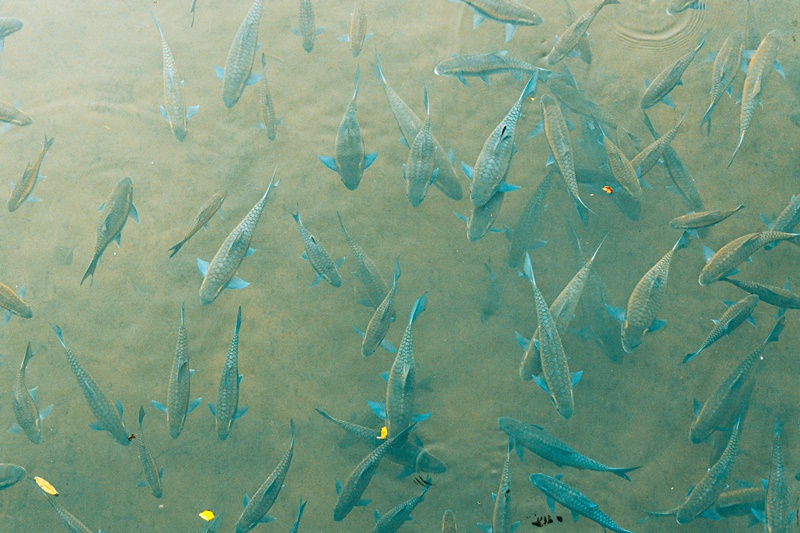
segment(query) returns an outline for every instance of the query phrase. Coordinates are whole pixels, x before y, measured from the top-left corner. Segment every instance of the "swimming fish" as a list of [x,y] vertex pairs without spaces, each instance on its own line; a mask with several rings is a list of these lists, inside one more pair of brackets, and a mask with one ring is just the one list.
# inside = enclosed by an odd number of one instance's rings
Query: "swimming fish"
[[458,533],[458,530],[455,516],[453,511],[448,509],[444,513],[442,519],[442,533]]
[[424,501],[424,497],[431,485],[430,476],[423,482],[424,486],[420,494],[396,506],[382,516],[376,508],[374,515],[376,523],[370,533],[395,533],[406,521],[411,519],[411,513],[420,502]]
[[6,324],[10,319],[13,314],[27,319],[32,318],[33,314],[31,308],[23,299],[26,293],[26,286],[24,285],[20,288],[17,294],[9,287],[4,284],[0,283],[0,307],[7,309],[0,320],[0,327]]
[[[643,149],[631,160],[631,164],[635,170],[637,176],[641,179],[646,173],[650,171],[664,154],[667,148],[676,136],[680,128],[688,110],[688,105],[684,111],[678,123],[664,135],[656,139],[649,145]],[[649,123],[649,118],[646,118],[646,122]]]
[[[473,28],[477,28],[486,18],[505,24],[506,28],[505,42],[508,42],[512,37],[517,26],[535,26],[543,23],[543,18],[535,11],[531,8],[519,2],[512,0],[460,0],[474,10],[473,24]],[[456,2],[459,0],[451,0]]]
[[40,169],[45,156],[52,145],[54,138],[48,139],[45,132],[43,147],[39,154],[33,163],[28,163],[26,168],[22,177],[15,187],[13,183],[11,185],[11,194],[8,203],[8,208],[11,213],[19,208],[24,201],[37,202],[42,200],[32,195],[33,190],[38,181],[44,179],[44,176],[40,176]]
[[221,208],[222,204],[226,198],[226,191],[216,191],[202,207],[194,219],[190,228],[185,233],[183,238],[175,245],[170,248],[170,258],[174,256],[201,228],[206,228],[208,223],[215,214],[219,211],[220,218],[224,218]]
[[715,252],[706,246],[703,251],[706,261],[698,279],[699,284],[703,286],[710,284],[724,276],[731,275],[737,266],[748,259],[751,255],[769,243],[787,240],[800,246],[800,234],[788,233],[770,230],[747,234],[731,241]]
[[[766,224],[768,228],[775,231],[792,232],[800,221],[800,196],[792,195],[790,201],[777,217],[771,221],[761,214],[762,221]],[[770,250],[779,244],[779,242],[774,243],[769,243],[764,246],[764,250]]]
[[756,282],[744,280],[740,280],[723,276],[719,281],[726,281],[751,294],[757,295],[761,301],[779,308],[781,314],[787,309],[800,309],[800,296],[791,292],[789,287],[788,280],[784,288],[777,287]]
[[249,247],[255,230],[266,204],[267,199],[272,188],[279,186],[280,180],[274,183],[274,178],[277,171],[276,167],[267,189],[262,197],[236,227],[232,230],[209,263],[197,258],[198,267],[204,278],[199,291],[201,305],[207,305],[213,302],[224,289],[240,289],[246,287],[250,284],[235,275],[244,258],[256,251]]
[[297,533],[299,526],[305,507],[308,502],[304,502],[301,495],[297,516],[292,526],[289,531],[289,533]]
[[767,532],[772,533],[785,533],[790,531],[796,510],[790,510],[790,496],[786,481],[782,453],[781,438],[782,422],[778,419],[775,424],[773,439],[771,468],[768,481],[762,480],[766,488],[765,511],[752,510],[757,519],[764,524]]
[[689,232],[695,231],[694,237],[699,237],[696,230],[713,226],[723,221],[745,207],[743,203],[734,209],[719,211],[721,210],[698,212],[694,212],[674,218],[669,224],[671,228],[687,230]]
[[357,118],[357,100],[360,76],[360,66],[358,66],[355,78],[355,89],[350,103],[344,115],[337,132],[334,149],[334,156],[317,156],[322,164],[337,173],[345,186],[349,190],[355,190],[360,183],[363,173],[377,159],[378,151],[366,154],[364,141]]
[[255,0],[236,33],[231,45],[224,68],[216,67],[216,73],[219,79],[223,81],[223,103],[228,108],[232,108],[238,101],[246,87],[259,81],[262,76],[251,73],[257,48],[258,30],[263,0]]
[[710,93],[711,97],[711,102],[700,123],[700,130],[707,122],[707,133],[710,134],[711,126],[711,115],[722,96],[727,91],[730,97],[732,93],[732,83],[740,67],[744,37],[744,33],[738,30],[731,33],[724,41],[722,46],[714,58]]
[[338,211],[337,216],[343,231],[353,253],[357,267],[356,274],[361,284],[364,291],[364,298],[359,303],[377,310],[389,291],[387,284],[377,267],[374,263],[358,244],[349,234]]
[[300,25],[299,29],[295,28],[291,30],[293,34],[301,38],[303,49],[308,53],[312,52],[315,42],[315,37],[324,31],[324,27],[316,28],[313,7],[310,0],[300,0],[299,15]]
[[140,487],[148,486],[153,496],[159,499],[162,497],[163,491],[161,481],[163,474],[163,468],[159,468],[155,460],[155,456],[150,451],[146,444],[143,434],[143,420],[145,416],[144,406],[140,406],[138,421],[139,425],[139,432],[134,436],[140,447],[140,458],[142,463],[145,476],[145,480],[139,483]]
[[500,484],[497,493],[493,493],[494,507],[492,520],[492,524],[484,523],[477,523],[478,527],[487,533],[511,533],[516,530],[521,521],[511,523],[511,487],[510,464],[510,454],[513,447],[513,439],[510,439],[505,462],[502,470]]
[[0,53],[4,47],[4,39],[10,35],[22,29],[23,25],[22,21],[13,17],[0,17]]
[[545,177],[541,180],[536,190],[527,203],[512,232],[510,239],[508,263],[509,267],[516,268],[523,262],[525,252],[541,245],[545,242],[534,238],[540,230],[539,220],[547,207],[545,201],[554,177],[558,173],[557,166],[551,166]]
[[276,137],[277,127],[282,121],[282,119],[276,119],[274,107],[271,94],[268,83],[266,72],[266,56],[262,52],[261,62],[264,69],[261,90],[261,106],[260,111],[262,123],[257,126],[259,129],[263,128],[266,133],[269,140],[274,141]]
[[503,288],[503,284],[491,267],[491,259],[488,259],[484,266],[487,272],[488,277],[486,285],[486,289],[480,302],[481,312],[481,321],[486,322],[489,317],[493,316],[499,311],[502,306],[501,296]]
[[[545,58],[548,65],[554,65],[564,58],[570,55],[586,34],[590,25],[601,9],[605,6],[611,4],[619,4],[619,0],[599,0],[596,4],[573,22],[561,35],[557,37],[551,50]],[[577,50],[573,55],[578,55]]]
[[737,302],[728,301],[724,302],[728,307],[724,314],[717,320],[713,321],[715,325],[699,349],[692,353],[688,354],[684,357],[683,363],[686,363],[695,357],[702,351],[721,338],[725,335],[729,335],[742,324],[747,320],[755,324],[751,316],[752,311],[754,310],[759,301],[759,296],[751,294]]
[[239,334],[241,323],[241,306],[238,307],[237,318],[233,336],[229,349],[227,353],[221,374],[216,404],[208,403],[209,408],[216,421],[216,432],[220,440],[226,440],[232,429],[234,421],[246,413],[249,407],[239,407],[239,389],[242,377],[238,370],[238,360]]
[[23,431],[30,441],[36,444],[40,444],[42,440],[42,431],[41,422],[52,410],[53,404],[39,411],[35,396],[37,388],[27,389],[25,378],[27,366],[30,360],[35,354],[28,341],[25,354],[14,382],[12,404],[16,422],[7,432],[16,433]]
[[8,488],[16,484],[27,476],[27,472],[24,467],[9,463],[0,463],[0,490]]
[[449,76],[457,78],[463,85],[468,85],[466,77],[479,77],[485,84],[490,84],[488,76],[505,73],[509,73],[520,81],[524,75],[532,76],[534,72],[541,69],[522,60],[508,56],[507,49],[488,53],[471,54],[460,56],[455,54],[451,57],[437,64],[434,70],[435,74],[441,76]]
[[[45,491],[40,488],[40,490],[47,500],[48,502],[54,509],[64,525],[70,533],[92,533],[94,532],[57,502],[52,496],[48,495]],[[35,484],[34,480],[30,481]]]
[[21,110],[18,105],[11,105],[4,102],[0,102],[0,122],[21,126],[27,126],[32,124],[32,118]]
[[372,37],[372,33],[367,33],[367,17],[365,4],[365,0],[354,0],[354,6],[351,15],[351,20],[349,28],[349,34],[338,38],[339,42],[348,42],[350,45],[350,50],[353,57],[358,57],[365,41]]
[[133,203],[133,189],[131,177],[124,177],[115,186],[106,202],[100,206],[102,213],[97,228],[96,241],[93,258],[81,280],[81,285],[90,274],[93,280],[95,270],[103,253],[109,244],[113,241],[120,245],[121,233],[129,216],[138,224],[139,220],[138,213]]
[[323,279],[336,288],[340,287],[342,281],[338,269],[344,262],[344,257],[337,261],[332,259],[320,241],[306,229],[300,218],[298,205],[295,212],[292,216],[296,223],[303,243],[304,251],[301,257],[309,262],[317,274],[311,285],[312,287],[318,284]]
[[407,197],[413,208],[419,206],[426,197],[430,184],[435,181],[439,170],[435,168],[434,153],[436,148],[433,142],[431,127],[429,101],[427,87],[424,87],[424,103],[426,110],[426,120],[412,142],[407,161],[403,166],[403,176],[406,186]]
[[603,140],[611,172],[614,177],[621,186],[622,190],[632,198],[636,202],[640,201],[643,194],[642,186],[639,180],[639,176],[632,163],[623,152],[611,141],[607,135],[603,134]]
[[[467,226],[467,237],[470,242],[476,242],[482,238],[489,232],[503,233],[507,230],[493,227],[503,203],[504,198],[506,193],[498,190],[485,204],[479,207],[472,205],[469,217],[465,217],[454,210],[454,215],[460,220],[466,222]],[[462,166],[466,175],[471,176],[473,171],[470,167],[462,162]],[[505,175],[501,183],[505,185]]]
[[362,356],[369,357],[380,346],[390,352],[397,352],[397,350],[385,337],[396,313],[395,308],[394,300],[397,288],[397,282],[400,276],[399,257],[395,263],[394,280],[385,297],[373,314],[364,333],[354,326],[354,330],[362,338],[361,351]]
[[669,97],[669,93],[678,85],[682,84],[681,78],[684,73],[705,43],[708,36],[708,32],[702,37],[701,41],[696,48],[684,55],[662,70],[651,83],[647,80],[645,81],[646,89],[642,97],[640,104],[641,109],[645,110],[655,105],[660,101],[672,108],[676,106]]

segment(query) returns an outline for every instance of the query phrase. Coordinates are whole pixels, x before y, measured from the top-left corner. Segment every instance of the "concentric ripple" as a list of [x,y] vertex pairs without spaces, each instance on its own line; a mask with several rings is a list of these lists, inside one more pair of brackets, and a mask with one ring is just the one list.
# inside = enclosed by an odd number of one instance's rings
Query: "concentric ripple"
[[[614,31],[621,41],[638,49],[645,48],[663,50],[669,50],[685,48],[684,44],[689,41],[694,42],[692,36],[696,34],[705,21],[706,9],[687,9],[671,16],[667,12],[671,0],[637,0],[630,2],[626,2],[614,8],[613,13],[613,25]],[[677,5],[680,0],[673,0]]]

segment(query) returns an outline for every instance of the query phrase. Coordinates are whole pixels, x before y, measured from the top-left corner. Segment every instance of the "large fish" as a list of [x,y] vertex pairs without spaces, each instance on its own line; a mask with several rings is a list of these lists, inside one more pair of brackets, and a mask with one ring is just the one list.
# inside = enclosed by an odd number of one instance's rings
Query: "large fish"
[[357,99],[360,76],[360,66],[358,66],[355,78],[355,89],[350,103],[344,115],[337,132],[334,149],[334,156],[318,156],[319,160],[328,168],[339,174],[340,179],[348,190],[355,190],[360,183],[363,173],[377,158],[378,152],[365,153],[365,144],[357,118]]
[[232,340],[222,369],[216,404],[208,403],[209,408],[216,421],[216,431],[220,440],[226,440],[232,429],[235,420],[244,415],[250,407],[239,407],[239,392],[242,376],[238,370],[238,362],[239,334],[241,323],[241,306],[239,306],[235,328]]
[[646,89],[642,97],[640,104],[641,109],[645,110],[655,105],[660,101],[671,107],[676,107],[668,95],[677,85],[682,84],[682,76],[706,41],[708,34],[706,32],[696,48],[684,55],[662,70],[650,84],[646,79]]
[[315,42],[315,37],[324,31],[324,27],[316,28],[313,7],[310,0],[300,0],[299,9],[299,13],[300,27],[291,29],[293,34],[301,38],[303,49],[308,53],[312,52]]
[[[564,58],[571,54],[581,40],[584,38],[589,27],[601,9],[605,6],[611,4],[620,4],[619,0],[599,0],[595,5],[578,18],[556,39],[553,47],[545,58],[548,65],[554,65]],[[574,55],[579,55],[577,50]]]
[[173,55],[165,38],[160,24],[151,10],[151,14],[160,34],[162,49],[164,96],[165,105],[160,107],[161,113],[169,125],[176,139],[180,142],[186,138],[188,122],[199,110],[199,105],[186,107],[184,91],[184,82],[179,75]]
[[22,21],[13,17],[0,17],[0,53],[4,47],[4,39],[8,36],[22,29],[23,25]]
[[508,42],[512,37],[517,26],[535,26],[543,23],[543,18],[535,11],[531,8],[517,1],[511,0],[461,0],[475,11],[473,22],[473,28],[477,28],[486,18],[505,24],[506,28],[505,42]]
[[[579,56],[584,63],[591,64],[592,58],[592,53],[588,31],[578,42],[575,48],[577,51]],[[568,22],[574,22],[578,17],[568,0],[562,0],[565,17]]]
[[511,533],[519,526],[520,522],[511,523],[511,495],[510,456],[514,440],[510,439],[505,462],[502,470],[500,484],[497,493],[493,493],[494,505],[492,520],[492,524],[484,523],[477,523],[478,527],[487,533]]
[[170,248],[170,258],[174,256],[201,228],[206,228],[208,223],[214,215],[219,211],[220,217],[224,219],[221,209],[222,203],[224,202],[227,193],[224,191],[219,191],[214,193],[210,199],[203,205],[198,213],[195,217],[190,228],[184,233],[184,237],[175,245]]
[[[485,204],[479,207],[472,205],[469,218],[454,211],[454,215],[459,219],[467,223],[467,237],[470,242],[476,242],[482,238],[489,232],[505,232],[506,230],[492,227],[497,218],[506,193],[498,190]],[[462,163],[466,175],[472,176],[472,169],[466,165]]]
[[11,185],[11,194],[8,203],[8,208],[11,213],[19,208],[26,200],[33,202],[42,201],[31,194],[35,186],[45,176],[40,176],[40,169],[45,156],[52,145],[54,138],[48,139],[45,133],[43,146],[39,154],[33,163],[28,163],[26,168],[22,177],[15,187],[13,183]]
[[696,230],[711,227],[723,221],[745,207],[743,203],[737,207],[729,210],[719,210],[698,212],[694,212],[674,218],[669,224],[671,228],[678,229],[682,229],[690,232],[694,231],[694,237],[700,237]]
[[752,294],[737,302],[728,301],[724,302],[728,307],[725,312],[718,320],[714,320],[714,327],[700,347],[694,352],[686,355],[683,360],[683,364],[696,357],[699,353],[724,336],[729,335],[742,324],[747,320],[754,324],[751,314],[755,308],[759,301],[759,297]]
[[106,397],[99,385],[77,360],[72,352],[66,345],[63,339],[61,328],[57,326],[51,326],[57,336],[59,341],[64,349],[67,359],[90,409],[97,420],[88,426],[92,429],[98,431],[106,431],[115,440],[124,446],[128,446],[130,442],[128,433],[122,420],[123,412],[122,405],[118,400],[114,406]]
[[140,458],[142,463],[145,476],[145,480],[139,483],[140,487],[149,486],[152,494],[158,499],[162,498],[163,490],[161,480],[163,473],[163,468],[159,468],[156,462],[155,457],[151,452],[145,441],[143,431],[143,420],[145,416],[144,406],[140,406],[138,421],[139,425],[139,432],[134,436],[140,447]]
[[115,186],[106,202],[99,207],[102,211],[97,230],[95,247],[93,257],[81,280],[81,285],[90,274],[93,280],[95,270],[103,253],[109,244],[114,240],[120,246],[121,233],[129,217],[138,223],[138,213],[133,203],[133,189],[131,177],[124,177]]
[[226,107],[231,108],[237,103],[245,88],[259,81],[261,76],[252,73],[257,45],[259,24],[263,0],[255,0],[239,28],[232,42],[226,61],[224,69],[216,66],[216,74],[223,82],[223,102]]
[[403,176],[406,186],[406,195],[413,208],[419,206],[426,197],[430,185],[436,178],[439,170],[435,168],[434,156],[436,148],[433,142],[428,94],[427,87],[424,87],[424,103],[426,110],[426,120],[412,142],[407,161],[403,167]]
[[340,287],[342,281],[338,269],[344,262],[344,257],[337,261],[333,260],[320,241],[306,229],[300,218],[298,205],[295,212],[292,216],[296,223],[303,243],[304,251],[301,257],[309,262],[317,274],[311,285],[312,287],[318,284],[323,279],[336,288]]
[[238,289],[246,287],[250,284],[235,275],[244,258],[255,251],[250,246],[255,230],[265,206],[271,189],[278,186],[280,181],[274,182],[276,167],[267,189],[262,197],[237,226],[232,230],[209,263],[198,258],[198,267],[204,278],[199,291],[201,305],[207,305],[213,302],[224,289]]
[[714,282],[727,275],[731,275],[737,266],[748,259],[751,255],[762,248],[767,244],[787,240],[800,246],[800,234],[788,233],[770,230],[766,231],[746,234],[726,244],[715,253],[707,246],[703,251],[706,262],[699,276],[698,281],[700,285],[704,286]]
[[612,142],[608,136],[604,134],[603,139],[604,145],[609,163],[609,167],[613,176],[621,186],[623,191],[630,196],[633,201],[640,202],[643,193],[643,190],[636,170],[632,163],[623,152]]
[[786,286],[782,288],[746,280],[740,280],[723,276],[719,281],[726,281],[747,292],[758,296],[760,300],[768,304],[773,305],[784,311],[787,309],[800,309],[800,296],[791,292],[787,281]]
[[41,421],[51,412],[53,404],[39,411],[35,396],[37,388],[28,390],[26,384],[26,371],[28,363],[35,353],[31,348],[30,342],[28,342],[25,355],[16,376],[13,389],[12,406],[16,422],[7,432],[16,433],[23,431],[30,441],[36,444],[40,444],[42,440],[42,432]]
[[542,70],[522,60],[508,56],[507,49],[488,53],[471,54],[460,56],[456,55],[441,62],[434,69],[434,74],[442,76],[451,76],[457,78],[462,84],[468,85],[466,77],[479,77],[484,83],[489,84],[489,76],[504,73],[509,73],[520,81],[524,75],[532,76],[537,71]]
[[411,518],[411,513],[420,502],[424,501],[424,497],[431,485],[430,476],[422,483],[424,486],[420,494],[396,506],[387,512],[385,515],[381,516],[378,510],[375,511],[374,516],[376,523],[370,533],[394,533]]
[[727,37],[719,51],[715,56],[713,68],[710,93],[711,97],[711,102],[700,123],[700,129],[707,123],[707,134],[711,129],[711,115],[722,96],[727,91],[730,97],[732,93],[732,83],[739,69],[741,60],[744,35],[742,31],[736,30]]

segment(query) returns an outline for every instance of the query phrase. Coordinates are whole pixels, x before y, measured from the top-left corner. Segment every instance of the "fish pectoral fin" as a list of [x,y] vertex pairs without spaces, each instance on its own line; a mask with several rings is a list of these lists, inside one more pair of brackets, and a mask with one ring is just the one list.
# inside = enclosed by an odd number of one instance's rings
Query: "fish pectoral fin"
[[257,522],[262,523],[269,523],[275,521],[275,517],[269,515],[265,515]]
[[123,415],[124,411],[123,406],[120,400],[116,400],[115,402],[115,406],[121,418]]
[[509,42],[511,38],[512,38],[516,28],[517,27],[513,24],[510,23],[505,25],[505,43]]
[[316,273],[315,279],[312,281],[310,287],[314,287],[318,285],[323,278],[322,277],[319,273]]
[[113,239],[113,240],[116,244],[118,248],[121,246],[121,232],[119,232]]
[[51,413],[53,407],[53,403],[40,411],[39,416],[39,420],[41,421],[42,420]]
[[379,374],[382,379],[386,382],[388,383],[389,375],[389,371],[386,371]]
[[296,36],[300,37],[301,35],[299,29],[295,28],[291,28],[290,32]]
[[626,309],[619,307],[615,307],[608,304],[604,304],[607,311],[612,318],[617,321],[621,323],[625,322],[626,316]]
[[503,193],[516,191],[517,190],[521,188],[521,186],[513,185],[508,183],[504,181],[500,185],[497,190],[499,192],[503,192]]
[[492,525],[487,523],[477,523],[476,525],[483,531],[486,533],[494,533],[493,530]]
[[245,288],[251,284],[238,277],[232,277],[225,285],[225,289],[235,290]]
[[162,115],[166,122],[170,123],[169,117],[167,111],[164,106],[160,106],[160,111]]
[[397,353],[398,351],[396,347],[387,339],[383,339],[380,344],[381,347],[385,350],[391,353]]
[[412,422],[421,422],[426,420],[431,416],[431,412],[427,412],[429,413],[419,414],[412,414]]
[[224,72],[225,72],[223,68],[218,66],[215,66],[215,73],[219,80],[224,80]]
[[369,505],[369,502],[370,504],[372,500],[368,499],[362,499],[360,500],[354,504],[354,506],[361,507]]
[[543,376],[539,375],[538,376],[534,375],[532,378],[536,385],[540,387],[543,391],[552,396],[552,395],[546,382]]
[[253,247],[248,247],[248,249],[246,253],[245,252],[245,257],[247,257],[251,255],[256,252],[256,249],[252,248]]
[[142,488],[149,487],[149,483],[148,485],[147,481],[141,480],[136,483],[136,484],[137,487]]
[[571,514],[573,521],[573,522],[577,522],[578,518],[579,520],[580,515],[577,511],[573,510],[571,510]]
[[665,325],[667,321],[663,319],[654,319],[652,323],[650,325],[646,330],[648,333],[656,331],[660,329]]
[[317,157],[321,163],[331,170],[338,173],[339,171],[338,167],[334,158],[330,156],[323,156],[321,155]]
[[367,401],[369,407],[372,412],[377,416],[383,420],[386,420],[386,411],[385,404],[381,402]]
[[191,399],[189,403],[187,406],[186,414],[190,413],[198,407],[202,401],[202,397],[199,397],[192,400]]
[[665,105],[672,108],[676,108],[676,105],[672,99],[669,95],[664,95],[666,96],[662,97],[661,102]]
[[461,166],[462,170],[466,176],[469,180],[472,180],[474,175],[474,168],[467,164],[462,161]]
[[714,507],[712,506],[707,509],[699,515],[705,518],[713,520],[721,520],[721,517]]
[[216,416],[216,408],[215,404],[211,403],[209,403],[208,406],[211,413],[215,418]]
[[105,431],[106,428],[98,421],[91,423],[88,425],[90,429],[97,431]]
[[252,85],[258,82],[263,78],[263,74],[259,73],[258,74],[251,72],[246,81],[245,82],[245,87]]
[[139,223],[139,217],[138,212],[134,205],[132,204],[131,204],[129,213],[129,217],[135,221],[138,225]]
[[200,106],[199,104],[197,105],[189,106],[186,111],[186,119],[189,120],[195,116],[199,110]]
[[7,431],[7,433],[16,434],[22,431],[22,430],[21,426],[17,423],[15,422]]
[[233,420],[235,420],[243,416],[249,410],[249,406],[245,406],[243,407],[239,407],[236,411],[233,416]]
[[365,170],[371,166],[374,162],[376,159],[378,155],[378,151],[377,151],[364,155],[363,166],[363,170]]
[[571,386],[574,388],[579,382],[582,377],[583,373],[583,371],[577,371],[579,372],[570,373]]
[[166,413],[168,412],[167,406],[155,400],[151,400],[151,405],[152,403],[153,407],[159,411]]

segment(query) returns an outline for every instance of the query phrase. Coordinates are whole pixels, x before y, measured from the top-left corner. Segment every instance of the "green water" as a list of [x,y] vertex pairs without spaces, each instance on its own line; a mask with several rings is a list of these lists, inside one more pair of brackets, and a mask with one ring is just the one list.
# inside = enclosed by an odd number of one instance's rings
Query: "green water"
[[[0,135],[4,180],[16,182],[39,151],[44,133],[56,137],[35,192],[43,201],[0,216],[0,281],[15,288],[27,283],[32,320],[15,317],[0,332],[1,424],[12,425],[12,383],[28,340],[40,351],[29,365],[28,387],[38,386],[39,406],[55,404],[38,447],[21,435],[0,433],[0,457],[52,482],[61,492],[58,501],[94,531],[200,532],[205,508],[225,514],[221,531],[232,531],[245,492],[252,494],[268,476],[289,444],[289,419],[297,423],[295,453],[284,490],[270,512],[278,521],[255,530],[288,531],[300,497],[309,501],[299,531],[369,531],[375,507],[383,512],[420,492],[412,477],[397,480],[400,467],[386,461],[364,495],[375,503],[334,524],[335,487],[369,451],[364,445],[339,448],[342,431],[313,412],[316,406],[340,418],[368,420],[367,401],[386,397],[379,373],[389,369],[393,356],[381,350],[364,360],[351,326],[365,327],[372,311],[359,305],[353,258],[336,219],[336,211],[388,280],[398,255],[403,271],[397,297],[398,320],[387,335],[396,346],[414,300],[428,290],[428,309],[413,326],[417,377],[431,384],[417,393],[417,411],[433,413],[417,430],[431,451],[448,464],[402,531],[438,531],[444,509],[453,509],[462,532],[489,521],[508,442],[496,419],[505,415],[538,424],[583,453],[612,466],[644,465],[627,482],[609,474],[564,469],[565,481],[580,489],[621,526],[636,531],[743,531],[747,519],[677,525],[671,517],[639,524],[644,509],[664,510],[678,505],[707,469],[708,446],[691,444],[692,398],[704,400],[737,363],[767,336],[775,311],[763,302],[753,313],[760,327],[744,326],[685,366],[679,361],[697,348],[724,309],[720,301],[744,297],[729,284],[697,285],[703,243],[716,249],[736,237],[763,228],[758,213],[777,214],[797,191],[799,130],[787,119],[798,107],[796,6],[789,0],[753,3],[761,36],[776,28],[784,33],[779,59],[789,80],[773,73],[735,163],[724,168],[738,139],[738,106],[725,96],[716,109],[710,138],[697,128],[707,104],[711,65],[701,60],[747,20],[743,1],[710,1],[705,10],[667,17],[663,0],[604,7],[591,27],[593,63],[565,59],[581,87],[638,137],[649,139],[638,104],[644,84],[711,30],[708,42],[673,93],[677,111],[658,104],[648,114],[661,133],[672,127],[689,104],[685,125],[672,144],[693,176],[708,208],[748,207],[675,256],[660,317],[669,323],[619,363],[611,363],[593,343],[563,335],[571,369],[585,372],[575,391],[575,416],[564,422],[543,392],[516,373],[521,353],[512,332],[532,335],[536,324],[531,287],[506,266],[508,242],[498,233],[471,244],[452,210],[469,213],[468,182],[458,170],[466,198],[454,203],[433,187],[420,208],[410,208],[400,172],[407,155],[380,83],[371,75],[375,51],[380,52],[388,83],[422,117],[422,85],[429,87],[434,135],[471,166],[486,138],[516,100],[524,82],[496,75],[489,86],[474,78],[469,87],[433,74],[433,66],[450,55],[498,50],[532,61],[542,58],[566,24],[561,3],[530,4],[546,19],[539,27],[520,27],[506,45],[503,26],[488,20],[475,31],[466,5],[438,1],[367,1],[369,31],[376,33],[357,60],[336,37],[347,33],[351,1],[314,2],[317,25],[326,27],[309,55],[289,29],[298,25],[297,2],[265,2],[260,32],[276,114],[284,119],[273,143],[258,129],[260,85],[247,88],[235,108],[224,108],[213,66],[223,65],[233,36],[251,4],[247,1],[198,0],[195,25],[190,29],[190,2],[118,2],[6,2],[0,14],[23,19],[24,29],[8,37],[0,59],[0,101],[19,101],[34,123]],[[552,301],[578,268],[564,228],[570,219],[588,250],[610,234],[595,264],[606,280],[611,303],[623,306],[637,281],[679,238],[667,223],[686,210],[662,166],[650,172],[638,222],[622,217],[603,192],[581,187],[581,195],[596,214],[583,229],[560,179],[553,184],[539,234],[549,245],[532,253],[534,273],[548,303]],[[790,480],[797,469],[796,317],[790,310],[782,341],[768,350],[741,438],[742,449],[731,478],[755,482],[769,473],[772,426],[777,415],[784,421],[784,459]],[[164,471],[164,497],[158,500],[135,483],[143,477],[136,442],[126,448],[86,426],[93,420],[49,323],[62,326],[66,342],[110,398],[123,401],[128,430],[136,430],[135,413],[145,405],[148,443]],[[275,165],[281,183],[269,200],[239,275],[252,286],[224,293],[209,307],[199,306],[197,257],[210,260],[225,237],[262,195]],[[544,138],[526,138],[542,115],[538,99],[525,104],[508,181],[523,188],[507,195],[496,226],[513,225],[544,174],[548,150]],[[362,68],[358,115],[368,152],[380,152],[354,193],[316,159],[332,153],[336,129],[351,97],[356,64]],[[165,401],[182,299],[186,299],[193,395],[205,398],[176,441],[169,438],[164,417],[150,406],[150,400]],[[122,176],[131,176],[141,224],[127,222],[119,249],[113,243],[102,258],[92,286],[78,284],[94,249],[98,207]],[[218,441],[206,402],[213,402],[239,304],[244,318],[240,338],[241,405],[250,406],[225,442]],[[185,84],[186,105],[201,104],[184,142],[178,144],[158,111],[163,99],[160,41],[147,9],[158,16]],[[0,493],[0,531],[45,532],[63,527],[35,487],[24,482]],[[523,521],[518,532],[533,531],[532,516],[548,513],[544,498],[527,480],[533,471],[554,475],[562,470],[529,453],[523,463],[512,460],[512,517]],[[304,222],[336,258],[346,254],[342,288],[309,287],[313,277],[291,214],[297,201]],[[778,285],[797,282],[795,246],[784,244],[744,265],[742,278]],[[171,260],[168,253],[205,200],[226,188],[225,221],[216,217]],[[504,285],[502,308],[485,323],[479,320],[487,257]],[[586,518],[573,524],[565,508],[556,509],[566,522],[547,526],[544,531],[600,531]],[[651,37],[638,44],[618,37],[621,27]],[[64,265],[62,246],[75,247],[73,263]],[[572,9],[582,14],[593,2],[575,0]]]

